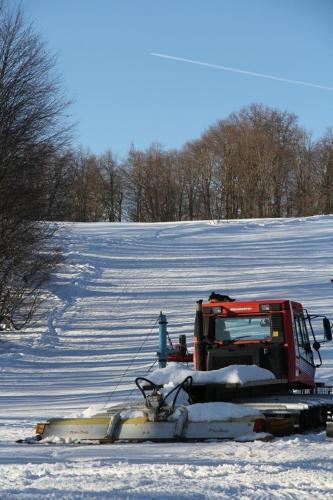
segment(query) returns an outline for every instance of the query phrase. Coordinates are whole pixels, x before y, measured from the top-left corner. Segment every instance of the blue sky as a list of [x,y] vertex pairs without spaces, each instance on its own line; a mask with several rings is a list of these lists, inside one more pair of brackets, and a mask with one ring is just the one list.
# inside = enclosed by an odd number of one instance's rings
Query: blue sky
[[59,67],[67,93],[73,99],[72,114],[77,124],[76,142],[98,154],[110,149],[121,157],[125,156],[132,142],[137,148],[145,148],[155,141],[169,148],[180,148],[186,141],[198,138],[205,129],[230,113],[255,102],[295,113],[299,118],[299,123],[313,133],[314,138],[320,137],[328,126],[333,126],[333,91],[293,84],[152,56],[152,52],[284,78],[333,87],[333,0],[20,0],[26,15],[33,22],[52,52],[57,54]]

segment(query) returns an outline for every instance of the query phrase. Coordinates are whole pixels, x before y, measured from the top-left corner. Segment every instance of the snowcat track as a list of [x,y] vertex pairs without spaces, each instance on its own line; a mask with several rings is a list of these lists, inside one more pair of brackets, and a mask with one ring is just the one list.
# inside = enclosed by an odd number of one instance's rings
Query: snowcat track
[[[266,431],[276,436],[289,435],[293,433],[298,433],[307,432],[313,430],[324,429],[326,424],[326,432],[328,437],[333,437],[333,386],[320,386],[309,389],[299,389],[292,392],[285,393],[267,394],[261,397],[255,392],[263,387],[260,382],[255,384],[245,384],[239,387],[234,384],[227,384],[224,386],[220,384],[192,385],[193,394],[191,394],[195,402],[221,401],[225,400],[238,404],[244,405],[255,408],[261,412],[266,418]],[[282,384],[275,386],[281,390]]]
[[333,439],[333,410],[329,410],[327,413],[326,432],[327,437]]

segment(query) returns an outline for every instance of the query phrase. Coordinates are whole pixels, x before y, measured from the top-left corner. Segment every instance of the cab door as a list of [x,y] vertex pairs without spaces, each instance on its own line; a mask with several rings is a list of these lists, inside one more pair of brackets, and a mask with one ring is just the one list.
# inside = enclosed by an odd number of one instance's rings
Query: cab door
[[295,375],[296,380],[307,385],[314,385],[315,369],[314,360],[309,337],[309,333],[303,314],[294,311],[294,326],[293,324],[296,356],[296,371]]

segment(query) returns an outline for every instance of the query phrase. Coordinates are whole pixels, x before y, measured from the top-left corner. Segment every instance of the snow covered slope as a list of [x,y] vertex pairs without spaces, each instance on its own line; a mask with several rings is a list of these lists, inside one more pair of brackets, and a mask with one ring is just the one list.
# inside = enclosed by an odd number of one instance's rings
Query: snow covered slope
[[[86,495],[109,498],[171,498],[170,485],[179,475],[185,487],[174,494],[180,498],[251,497],[258,495],[305,498],[314,492],[322,498],[332,497],[331,464],[332,443],[325,443],[323,434],[282,440],[272,443],[208,443],[204,445],[163,445],[86,447],[26,447],[11,443],[14,439],[32,434],[33,422],[52,416],[71,415],[93,405],[105,406],[114,402],[132,400],[136,395],[133,383],[135,376],[146,374],[155,361],[157,345],[157,319],[160,309],[168,315],[170,335],[176,339],[181,332],[192,338],[195,303],[200,298],[206,299],[211,291],[222,292],[240,299],[272,297],[298,300],[312,311],[333,316],[333,290],[330,280],[333,276],[333,215],[307,218],[139,224],[126,223],[62,224],[58,238],[64,249],[66,260],[48,288],[44,311],[47,315],[25,332],[1,334],[0,343],[1,382],[0,391],[0,484],[3,488],[1,498],[15,494],[23,498],[35,498],[51,493],[60,498],[82,498]],[[317,377],[333,383],[333,346],[322,346],[324,365]]]

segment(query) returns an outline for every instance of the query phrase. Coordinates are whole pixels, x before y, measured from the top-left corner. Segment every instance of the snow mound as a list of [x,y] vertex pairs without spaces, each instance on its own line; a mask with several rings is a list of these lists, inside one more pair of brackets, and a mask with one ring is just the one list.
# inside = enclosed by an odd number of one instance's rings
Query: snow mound
[[245,434],[236,438],[235,439],[236,442],[243,443],[257,441],[261,441],[266,442],[270,441],[274,439],[273,435],[269,433],[263,432],[259,433],[253,432],[251,433]]
[[121,410],[120,415],[121,419],[124,420],[132,418],[139,418],[144,417],[146,416],[145,412],[144,412],[140,410],[135,410],[127,409],[122,411]]
[[95,417],[93,416],[104,414],[119,407],[119,403],[110,403],[106,406],[105,404],[98,404],[92,405],[81,411],[71,413],[68,417],[69,418],[86,418]]
[[188,419],[191,422],[209,422],[232,419],[253,416],[260,416],[260,412],[254,408],[223,402],[214,402],[210,403],[197,403],[187,407]]
[[268,370],[259,367],[255,365],[231,365],[227,367],[216,370],[207,371],[200,371],[189,368],[184,365],[177,363],[169,363],[167,367],[157,369],[151,373],[149,377],[151,381],[158,385],[175,384],[175,385],[181,383],[186,377],[191,376],[193,380],[193,383],[201,384],[208,383],[220,383],[243,384],[251,381],[270,380],[275,379],[274,374]]
[[77,415],[74,416],[76,417],[89,418],[94,416],[104,411],[105,411],[105,405],[101,404],[96,404],[98,405],[93,405],[87,408]]

